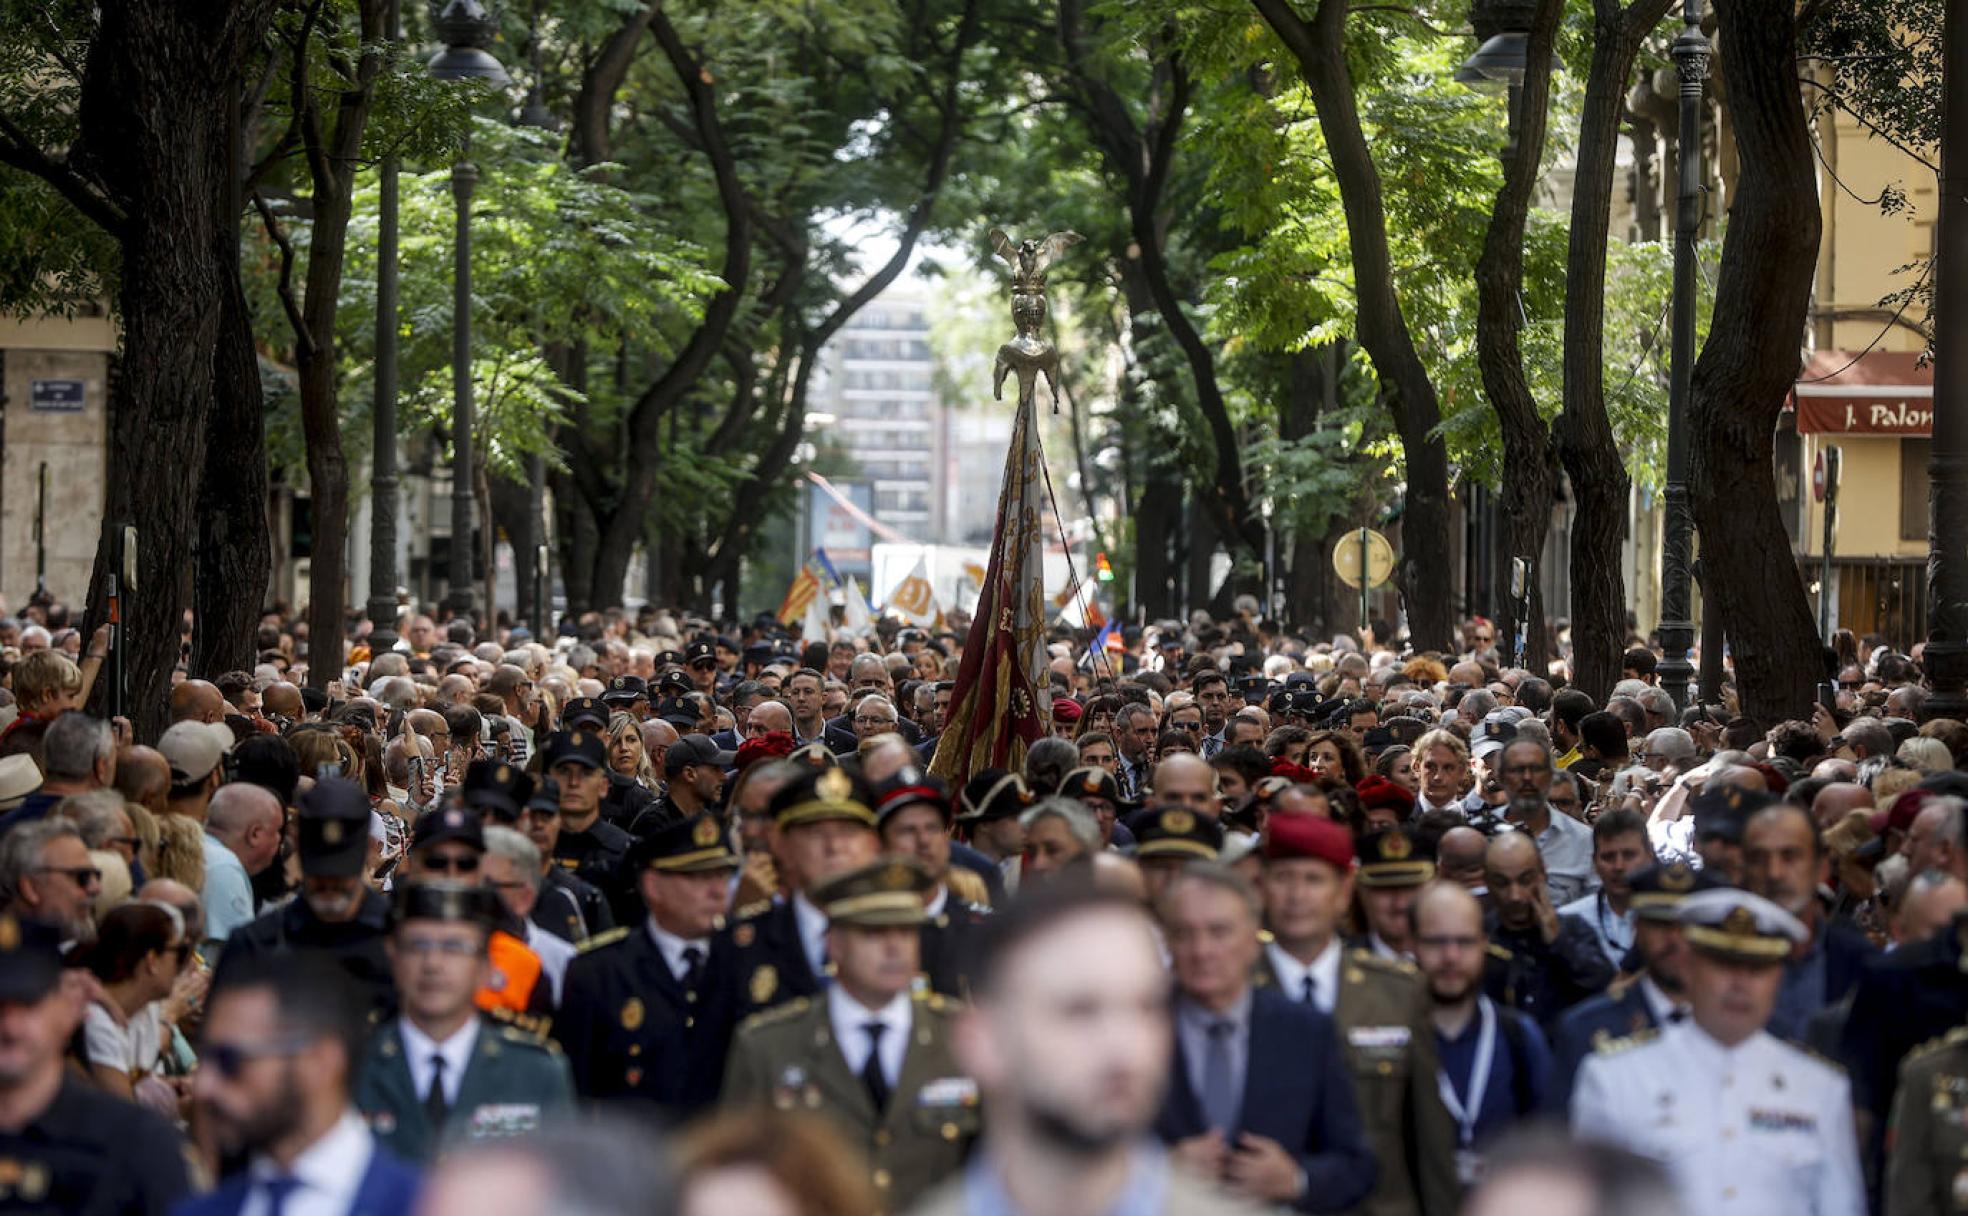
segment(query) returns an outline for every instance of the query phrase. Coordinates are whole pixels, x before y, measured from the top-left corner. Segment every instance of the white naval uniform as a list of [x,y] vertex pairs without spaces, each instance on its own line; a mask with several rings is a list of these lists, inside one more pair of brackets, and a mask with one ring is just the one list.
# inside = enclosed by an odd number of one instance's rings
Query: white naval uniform
[[1690,1021],[1667,1026],[1656,1036],[1631,1046],[1621,1041],[1583,1061],[1571,1105],[1574,1134],[1624,1147],[1668,1167],[1687,1211],[1705,1216],[1802,1216],[1863,1216],[1866,1210],[1848,1082],[1840,1070],[1761,1031],[1729,1050]]

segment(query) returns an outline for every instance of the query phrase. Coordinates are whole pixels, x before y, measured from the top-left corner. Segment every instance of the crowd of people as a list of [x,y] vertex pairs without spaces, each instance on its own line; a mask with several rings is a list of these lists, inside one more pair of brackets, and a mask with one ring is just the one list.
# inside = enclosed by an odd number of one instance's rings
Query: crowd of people
[[1238,1212],[1927,1214],[1968,1206],[1968,723],[1928,718],[1918,659],[1873,638],[1837,637],[1834,690],[1809,718],[1770,723],[1672,701],[1638,639],[1606,699],[1501,660],[1489,622],[1469,620],[1455,655],[1309,640],[1254,612],[1126,629],[1117,655],[1064,628],[1051,637],[1048,728],[1015,769],[982,769],[954,788],[932,773],[965,639],[884,622],[866,636],[801,643],[771,618],[723,626],[657,610],[570,618],[553,637],[407,613],[390,648],[353,635],[330,680],[310,682],[307,640],[269,613],[254,669],[175,678],[164,731],[148,743],[85,709],[107,651],[42,602],[0,627],[0,1210],[309,1216],[361,1213],[1076,1216]]

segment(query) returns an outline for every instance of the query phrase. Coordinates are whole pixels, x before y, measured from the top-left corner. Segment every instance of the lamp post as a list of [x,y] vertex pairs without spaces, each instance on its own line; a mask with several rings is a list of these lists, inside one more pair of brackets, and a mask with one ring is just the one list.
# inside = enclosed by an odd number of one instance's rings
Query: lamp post
[[1944,27],[1939,219],[1936,226],[1935,315],[1937,328],[1932,445],[1930,459],[1929,637],[1922,661],[1933,689],[1922,711],[1930,719],[1968,715],[1964,686],[1968,681],[1968,436],[1968,334],[1968,98],[1968,0],[1949,0]]
[[[392,150],[384,155],[379,168],[379,201],[377,311],[375,349],[369,591],[366,613],[371,624],[370,645],[372,656],[396,647],[398,569],[396,560],[398,488],[396,445],[397,417],[398,183],[399,159]],[[387,18],[387,37],[392,47],[401,39],[399,0],[390,0]]]
[[1671,48],[1679,83],[1678,179],[1674,260],[1667,468],[1663,498],[1665,513],[1661,576],[1662,606],[1658,632],[1663,654],[1658,670],[1659,683],[1678,709],[1686,707],[1693,668],[1687,656],[1693,643],[1691,546],[1692,521],[1689,508],[1687,430],[1692,365],[1695,357],[1696,288],[1696,242],[1701,178],[1701,113],[1703,88],[1712,50],[1701,30],[1702,0],[1683,0],[1683,30]]
[[[444,604],[456,615],[469,616],[473,610],[474,459],[473,454],[474,404],[471,359],[471,202],[479,174],[474,164],[462,156],[454,163],[451,182],[456,208],[453,349],[454,407],[453,432],[453,493],[448,591]],[[498,88],[511,80],[496,58],[485,49],[497,32],[496,23],[479,0],[447,0],[435,16],[436,27],[447,47],[429,62],[430,73],[439,80],[483,80]]]
[[[535,451],[528,459],[528,515],[524,536],[515,538],[515,570],[524,577],[519,579],[518,598],[529,611],[514,613],[527,619],[536,638],[544,638],[549,613],[547,588],[552,584],[547,568],[548,553],[545,496],[546,479],[544,454]],[[531,14],[528,54],[531,77],[527,97],[517,116],[517,126],[546,131],[558,130],[559,123],[544,102],[544,77],[539,33],[539,6],[535,2]]]

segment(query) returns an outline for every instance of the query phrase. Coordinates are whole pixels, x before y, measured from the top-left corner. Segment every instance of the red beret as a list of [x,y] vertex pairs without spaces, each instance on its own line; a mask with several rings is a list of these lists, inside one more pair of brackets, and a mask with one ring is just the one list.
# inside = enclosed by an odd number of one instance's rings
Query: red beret
[[1400,811],[1404,817],[1412,811],[1415,805],[1415,796],[1403,786],[1377,774],[1368,776],[1356,785],[1356,790],[1364,809],[1387,808]]
[[1304,858],[1325,861],[1343,872],[1350,871],[1354,860],[1354,846],[1350,833],[1343,825],[1322,816],[1299,812],[1289,812],[1270,815],[1266,821],[1262,855],[1269,860]]
[[759,760],[789,756],[794,749],[795,741],[790,732],[767,732],[759,737],[745,740],[738,748],[735,758],[735,768],[742,770]]
[[1308,768],[1295,763],[1282,756],[1271,759],[1270,775],[1282,777],[1299,784],[1312,784],[1317,782],[1319,776]]
[[1076,700],[1065,697],[1055,697],[1051,704],[1052,716],[1056,721],[1068,723],[1077,722],[1082,718],[1083,708]]

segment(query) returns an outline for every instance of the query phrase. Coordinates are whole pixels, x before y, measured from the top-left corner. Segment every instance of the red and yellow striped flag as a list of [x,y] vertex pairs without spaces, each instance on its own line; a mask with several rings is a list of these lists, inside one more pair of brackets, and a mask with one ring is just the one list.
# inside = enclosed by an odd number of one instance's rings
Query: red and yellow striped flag
[[789,626],[799,623],[805,616],[808,608],[821,593],[822,585],[818,576],[810,564],[802,566],[792,582],[777,613],[778,618],[782,624]]

